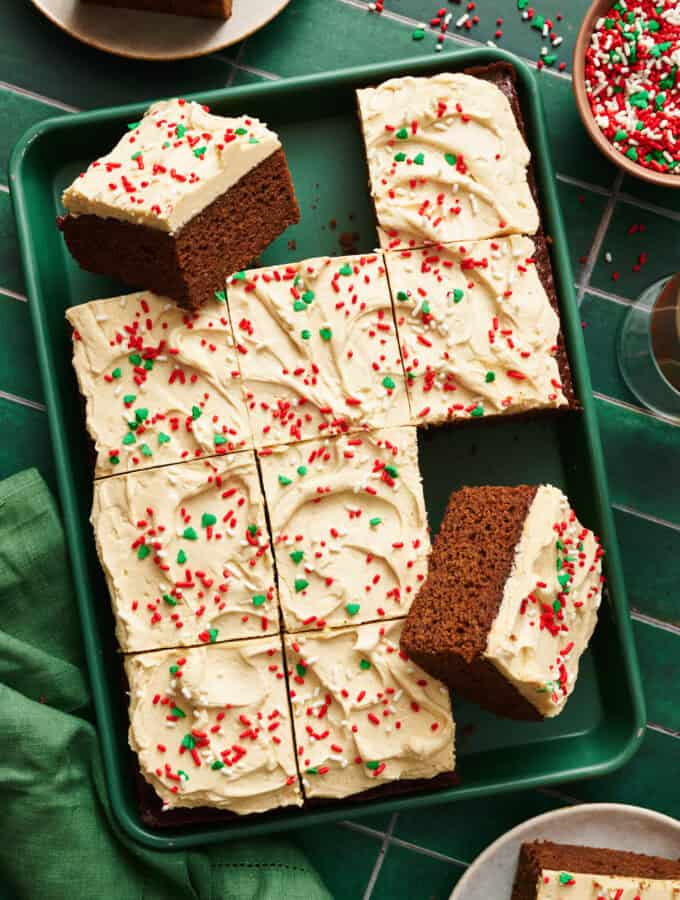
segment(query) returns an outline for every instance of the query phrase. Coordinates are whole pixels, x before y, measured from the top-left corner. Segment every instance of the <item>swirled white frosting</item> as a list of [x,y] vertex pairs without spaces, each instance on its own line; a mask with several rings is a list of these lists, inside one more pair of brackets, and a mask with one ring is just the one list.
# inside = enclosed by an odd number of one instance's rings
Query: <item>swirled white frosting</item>
[[271,637],[183,650],[165,650],[126,657],[125,667],[130,689],[130,747],[137,753],[141,773],[168,807],[210,806],[245,814],[302,803],[295,760],[280,637]]
[[340,798],[396,780],[426,778],[454,770],[454,746],[455,728],[447,689],[406,658],[398,648],[403,620],[393,620],[384,624],[376,623],[313,634],[286,635],[285,642],[297,756],[306,797]]
[[383,248],[415,247],[430,243],[472,240],[510,233],[535,233],[540,221],[526,178],[530,155],[506,97],[493,83],[464,74],[443,73],[430,77],[404,77],[389,80],[378,86],[357,91],[380,243]]
[[536,900],[609,900],[666,900],[678,900],[680,896],[680,879],[673,880],[640,878],[623,876],[564,872],[566,871],[543,870],[538,880],[536,891]]
[[281,605],[287,629],[293,631],[369,621],[405,615],[425,577],[430,544],[418,463],[416,429],[409,427],[358,434],[276,448],[259,455],[273,538]]
[[128,133],[121,138],[112,151],[89,165],[63,193],[63,204],[71,215],[91,214],[144,225],[166,232],[174,233],[281,146],[277,135],[258,120],[247,116],[231,118],[212,115],[205,106],[178,98],[153,104],[138,123],[130,123]]
[[254,456],[248,451],[227,456],[141,471],[95,482],[92,517],[98,553],[108,582],[120,647],[125,653],[251,637],[278,631],[278,607],[267,524]]

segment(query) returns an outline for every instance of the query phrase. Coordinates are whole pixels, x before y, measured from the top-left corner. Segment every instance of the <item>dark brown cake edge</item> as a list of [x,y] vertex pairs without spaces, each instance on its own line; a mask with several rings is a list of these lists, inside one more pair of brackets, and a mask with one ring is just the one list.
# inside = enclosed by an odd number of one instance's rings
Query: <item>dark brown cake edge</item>
[[279,148],[190,220],[174,235],[148,226],[90,214],[64,216],[61,225],[69,251],[83,269],[116,278],[131,286],[173,298],[181,307],[195,309],[214,296],[215,291],[222,290],[227,276],[248,266],[288,226],[299,222],[300,213],[284,152]]
[[537,841],[522,845],[511,900],[534,900],[541,871],[546,869],[574,874],[578,873],[652,879],[680,879],[680,861],[628,851],[622,851],[605,848]]
[[226,20],[231,16],[232,8],[232,0],[84,0],[85,3],[120,9],[129,9],[206,18],[214,18]]
[[[515,488],[502,487],[464,488],[451,494],[440,530],[433,543],[428,574],[413,603],[402,632],[400,644],[405,653],[424,670],[462,696],[503,718],[526,721],[539,721],[543,718],[539,712],[483,655],[489,630],[500,606],[503,585],[509,574],[514,557],[514,550],[521,535],[526,517],[537,490],[535,486],[522,485]],[[475,611],[475,616],[482,626],[478,633],[464,635],[470,644],[466,652],[447,647],[432,649],[432,627],[424,613],[433,608],[435,617],[443,601],[441,596],[446,590],[442,575],[450,565],[446,557],[452,529],[450,524],[463,498],[472,491],[479,496],[481,491],[498,491],[522,493],[520,502],[522,515],[512,536],[506,559],[498,560],[499,572],[498,599],[494,605],[479,605]],[[422,618],[426,619],[425,634],[419,630]]]

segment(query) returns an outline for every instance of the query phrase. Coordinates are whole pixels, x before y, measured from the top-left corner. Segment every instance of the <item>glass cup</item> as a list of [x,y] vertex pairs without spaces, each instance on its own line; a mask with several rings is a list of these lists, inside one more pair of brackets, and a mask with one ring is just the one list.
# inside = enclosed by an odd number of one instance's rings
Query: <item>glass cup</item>
[[663,278],[647,288],[628,312],[621,326],[618,343],[618,360],[622,375],[629,389],[644,405],[661,417],[676,424],[680,424],[680,273]]

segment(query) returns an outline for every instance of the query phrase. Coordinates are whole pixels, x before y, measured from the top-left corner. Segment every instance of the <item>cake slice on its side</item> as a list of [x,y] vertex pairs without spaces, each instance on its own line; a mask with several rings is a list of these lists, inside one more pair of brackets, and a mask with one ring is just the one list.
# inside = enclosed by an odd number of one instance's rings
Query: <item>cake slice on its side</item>
[[414,422],[425,425],[483,417],[524,413],[576,406],[569,364],[560,328],[559,309],[552,280],[547,250],[543,239],[513,235],[507,238],[386,253],[386,261]]
[[565,495],[555,487],[522,485],[515,487],[466,487],[452,494],[430,557],[428,576],[412,606],[402,636],[401,647],[421,667],[463,695],[500,716],[516,719],[539,719],[560,714],[576,682],[580,657],[586,648],[595,626],[602,592],[601,559],[603,552],[593,533],[579,523]]
[[403,619],[327,631],[319,634],[286,635],[285,644],[297,757],[306,798],[343,798],[384,785],[409,779],[430,779],[439,774],[454,771],[454,727],[448,690],[415,666],[399,650],[399,637],[403,623]]
[[618,900],[678,900],[680,896],[680,861],[631,852],[539,841],[522,844],[511,900],[604,900],[612,897]]
[[232,0],[84,0],[84,2],[95,5],[101,5],[110,7],[162,13],[208,18],[216,18],[226,20],[230,18],[232,10]]
[[259,120],[246,116],[230,118],[210,114],[207,107],[178,98],[153,104],[139,122],[129,124],[128,130],[111,152],[92,163],[62,194],[68,215],[59,220],[69,250],[83,269],[117,278],[127,284],[172,297],[181,305],[192,309],[223,292],[225,276],[250,264],[286,227],[299,221],[299,211],[286,161],[278,136]]
[[420,247],[427,244],[474,240],[512,233],[536,233],[540,221],[527,176],[531,156],[523,137],[512,68],[500,65],[479,70],[479,77],[461,73],[442,73],[429,77],[405,77],[391,79],[375,87],[357,90],[359,113],[365,143],[371,193],[374,201],[380,244],[385,249]]
[[243,815],[303,803],[297,774],[280,636],[210,646],[158,651],[127,656],[124,663],[130,690],[130,715],[129,744],[138,757],[140,771],[167,807],[212,807]]

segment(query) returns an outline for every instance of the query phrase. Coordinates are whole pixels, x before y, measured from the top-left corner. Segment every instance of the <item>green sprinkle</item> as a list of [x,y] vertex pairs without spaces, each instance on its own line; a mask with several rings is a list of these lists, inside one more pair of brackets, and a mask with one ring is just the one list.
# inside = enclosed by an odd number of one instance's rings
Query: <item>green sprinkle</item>
[[422,40],[425,36],[425,31],[422,29],[415,29],[412,33],[412,40],[417,41]]
[[144,368],[146,371],[150,371],[153,369],[154,365],[154,360],[150,358],[144,361]]
[[675,83],[676,75],[678,69],[677,65],[673,65],[670,73],[662,79],[660,81],[658,86],[665,90],[673,88]]
[[550,67],[553,66],[557,59],[557,54],[548,54],[543,57],[543,61],[545,65]]
[[145,443],[144,443],[140,445],[140,447],[141,453],[146,457],[151,457],[153,454],[151,448]]
[[148,418],[149,412],[147,408],[138,408],[135,412],[135,418],[138,423],[142,423]]
[[186,133],[187,129],[187,127],[179,123],[176,127],[176,135],[179,139],[183,138]]
[[645,110],[648,106],[648,91],[642,90],[631,94],[628,98],[630,105]]
[[117,379],[121,377],[122,373],[121,369],[118,367],[113,370],[111,374],[113,378]]
[[306,308],[306,304],[301,300],[296,300],[293,304],[293,308],[295,312],[304,311]]
[[219,446],[225,444],[227,440],[226,436],[219,434],[215,434],[213,440],[215,446]]
[[627,135],[626,131],[622,129],[618,129],[615,134],[614,137],[614,141],[620,141],[626,139]]
[[223,768],[224,768],[225,764],[221,761],[219,760],[215,760],[211,765],[211,769],[214,770],[219,770]]
[[184,539],[191,540],[197,540],[197,534],[194,528],[189,526],[183,531],[182,536]]
[[187,773],[183,770],[177,769],[177,774],[181,776],[187,781],[189,780],[189,777]]
[[138,122],[129,123],[127,126],[128,130],[132,130],[137,129],[140,124],[139,120]]
[[338,271],[340,275],[349,276],[353,274],[353,270],[351,265],[346,263],[342,265]]
[[302,663],[297,663],[296,666],[296,670],[297,674],[301,677],[305,677],[307,669],[306,668]]
[[171,436],[163,432],[159,432],[158,437],[158,445],[162,445],[171,441]]
[[331,340],[332,336],[332,331],[330,327],[325,327],[321,329],[319,333],[322,339],[327,342]]
[[257,594],[252,597],[252,602],[255,607],[259,607],[263,605],[266,601],[266,594]]
[[214,296],[217,301],[221,303],[226,303],[226,291],[224,290],[214,291]]
[[315,293],[310,290],[306,290],[302,295],[302,299],[305,304],[309,305],[313,301],[315,297]]
[[242,127],[235,129],[234,133],[238,135],[243,135],[247,134],[247,129]]
[[494,372],[492,371],[488,371],[485,376],[485,381],[486,383],[490,383],[494,382],[496,377]]
[[[656,95],[655,100],[655,106],[657,110],[661,109],[665,105],[666,97],[664,93],[661,92]],[[116,377],[115,374],[114,372],[114,377]]]
[[382,379],[382,384],[386,389],[391,390],[396,387],[394,380],[389,376],[387,376]]
[[290,558],[293,562],[296,566],[304,557],[304,552],[300,550],[296,550],[289,553]]
[[393,478],[398,478],[398,471],[396,467],[390,464],[389,465],[385,465],[384,470],[389,475]]
[[248,532],[253,536],[257,535],[258,529],[258,525],[256,524],[251,524],[247,526],[247,527]]
[[109,462],[111,465],[115,465],[119,464],[120,460],[118,456],[114,454],[109,457]]
[[529,4],[529,0],[517,0],[517,6],[518,10],[523,10],[527,8]]
[[181,742],[182,746],[190,750],[195,748],[196,744],[196,739],[190,734],[186,734],[183,738]]
[[464,293],[462,289],[457,288],[453,290],[453,299],[454,303],[458,303],[464,298]]
[[171,715],[178,718],[185,718],[186,716],[183,710],[176,706],[171,709]]
[[137,554],[138,559],[143,560],[149,556],[151,552],[151,548],[146,544],[142,544],[138,547]]
[[348,603],[345,607],[346,612],[349,616],[353,616],[357,614],[360,610],[360,603]]
[[658,44],[651,48],[650,55],[656,58],[658,58],[664,53],[672,47],[672,41],[667,41]]
[[217,522],[217,518],[214,514],[208,513],[203,513],[202,516],[201,523],[202,527],[206,528],[215,525]]
[[400,151],[401,152],[396,153],[393,159],[397,162],[402,162],[406,160],[406,155],[404,152]]
[[568,573],[564,573],[559,575],[557,579],[561,587],[563,588],[569,584],[570,579],[570,575]]
[[232,276],[232,280],[246,280],[246,276],[245,271],[240,271],[238,272],[233,274]]
[[397,298],[400,302],[404,302],[409,300],[409,296],[407,292],[403,291],[398,291],[397,294]]
[[629,158],[634,161],[638,161],[638,153],[636,147],[631,147],[626,151],[625,155]]
[[177,605],[177,600],[169,594],[162,594],[162,598],[167,605],[173,607]]
[[215,643],[217,639],[219,631],[215,628],[210,628],[208,632],[210,643]]
[[545,20],[543,16],[537,14],[531,21],[531,27],[537,30],[542,30],[545,24]]
[[395,137],[400,140],[406,140],[408,137],[408,131],[404,126],[395,132]]
[[178,564],[182,564],[186,563],[187,559],[187,555],[183,549],[179,549],[176,560]]
[[478,404],[470,413],[471,416],[476,417],[480,417],[484,415],[484,409],[482,405]]
[[207,149],[207,147],[203,146],[205,147],[196,148],[193,150],[193,154],[198,158],[202,157],[205,153]]
[[649,20],[646,24],[646,30],[653,32],[656,32],[660,30],[660,23],[656,20]]
[[302,339],[305,340],[309,340],[311,336],[311,332],[307,329],[303,329],[300,333]]
[[137,395],[130,394],[123,396],[123,401],[125,405],[130,405],[135,402],[136,396]]
[[452,166],[456,165],[457,161],[457,155],[450,153],[445,153],[444,158],[447,163]]
[[307,580],[302,578],[297,578],[299,579],[295,579],[294,586],[296,594],[303,591],[309,586],[309,582]]
[[283,486],[287,486],[291,484],[293,480],[284,475],[279,475],[278,478],[279,483]]
[[177,665],[173,665],[169,667],[169,669],[170,673],[174,675],[178,672],[180,667]]
[[424,153],[420,152],[413,159],[414,164],[419,165],[423,165],[425,160]]
[[367,761],[366,766],[368,769],[373,771],[378,769],[380,762],[376,760],[377,761]]
[[381,524],[383,518],[379,517],[374,517],[369,520],[369,525],[372,527],[376,527]]
[[559,876],[559,880],[560,884],[565,885],[570,884],[574,879],[572,875],[566,872],[562,872]]
[[302,465],[300,465],[296,470],[298,475],[302,477],[306,475],[308,470],[306,466]]
[[365,671],[370,669],[371,667],[371,662],[365,658],[360,661],[359,665],[360,669]]
[[555,600],[552,605],[553,611],[558,614],[561,610],[561,605],[559,600]]
[[305,774],[315,775],[319,774],[317,768],[314,767],[310,767],[305,770]]
[[197,420],[202,415],[202,411],[199,406],[194,405],[193,407],[192,405],[192,418],[193,420]]
[[615,21],[614,19],[607,17],[609,18],[605,18],[605,27],[606,29],[610,29],[614,27]]
[[134,444],[136,440],[135,436],[133,432],[129,432],[122,438],[122,443],[125,445],[129,445]]

